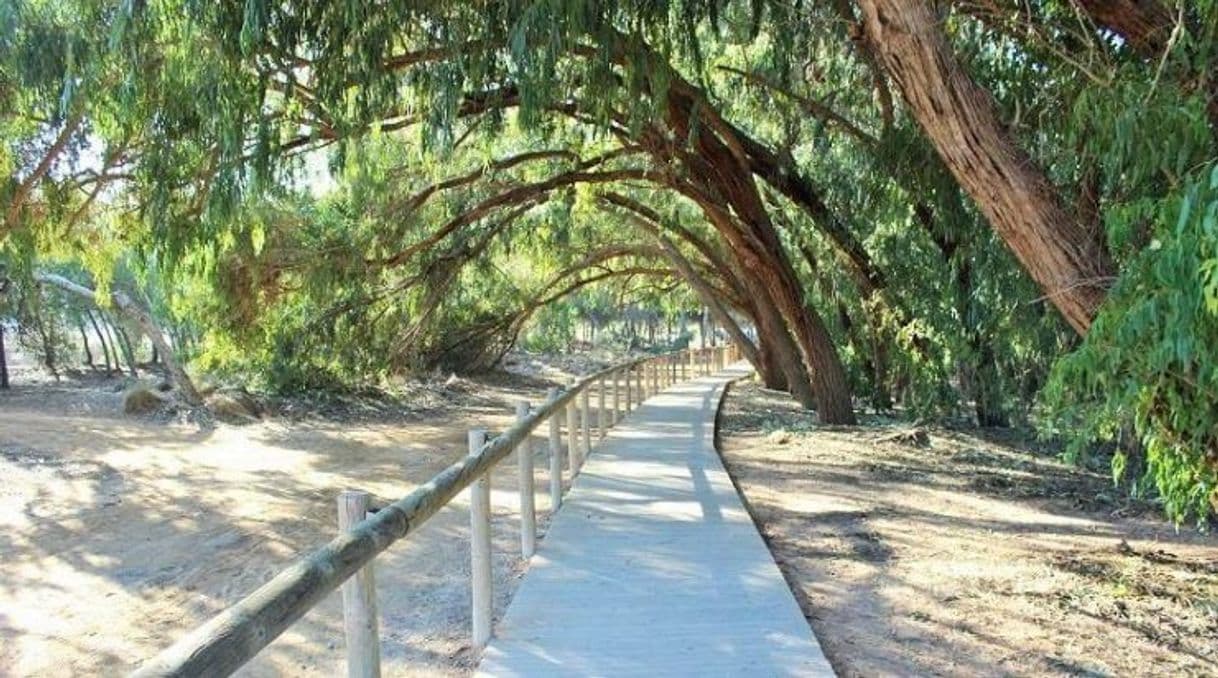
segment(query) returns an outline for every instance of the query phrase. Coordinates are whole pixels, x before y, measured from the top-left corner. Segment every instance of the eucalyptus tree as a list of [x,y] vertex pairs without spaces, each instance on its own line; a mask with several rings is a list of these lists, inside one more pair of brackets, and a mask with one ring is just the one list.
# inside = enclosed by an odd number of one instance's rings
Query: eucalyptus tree
[[[0,89],[11,111],[27,96],[40,120],[5,118],[9,207],[20,223],[72,223],[102,213],[175,280],[206,278],[224,294],[190,303],[218,323],[200,365],[239,353],[241,340],[262,347],[257,363],[271,373],[335,376],[429,367],[460,354],[494,362],[541,307],[607,281],[684,281],[721,321],[743,318],[758,329],[752,358],[769,385],[785,387],[827,422],[853,421],[852,393],[866,389],[877,407],[888,408],[893,393],[917,412],[952,412],[963,395],[981,424],[999,424],[1027,412],[1047,379],[1049,413],[1091,438],[1108,436],[1132,421],[1149,448],[1152,473],[1175,515],[1204,510],[1217,485],[1214,362],[1201,351],[1218,323],[1212,225],[1215,148],[1215,3],[965,0],[764,1],[400,3],[222,1],[209,3],[128,3],[112,10],[80,1],[80,23],[55,3],[15,4],[3,77],[38,86]],[[307,170],[325,152],[339,184],[330,197],[309,196]],[[118,149],[57,170],[57,140],[66,133],[64,147]],[[35,70],[37,37],[50,30],[67,46]]]

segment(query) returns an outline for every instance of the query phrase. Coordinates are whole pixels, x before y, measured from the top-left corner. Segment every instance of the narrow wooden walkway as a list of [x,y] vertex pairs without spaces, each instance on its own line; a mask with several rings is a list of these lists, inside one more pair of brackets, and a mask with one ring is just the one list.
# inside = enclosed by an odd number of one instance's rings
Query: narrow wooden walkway
[[714,421],[725,384],[746,373],[744,367],[733,367],[718,374],[678,384],[653,397],[611,431],[588,460],[542,543],[483,657],[478,676],[833,676],[831,669],[714,449]]

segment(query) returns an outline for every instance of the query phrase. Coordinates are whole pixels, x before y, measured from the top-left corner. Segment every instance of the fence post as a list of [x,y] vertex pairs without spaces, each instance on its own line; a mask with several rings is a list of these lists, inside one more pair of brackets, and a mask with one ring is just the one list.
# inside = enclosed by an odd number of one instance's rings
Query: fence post
[[632,410],[633,390],[632,380],[631,376],[633,371],[633,367],[626,367],[623,372],[623,377],[625,384],[625,414],[629,414]]
[[[491,635],[492,589],[490,515],[490,472],[470,484],[471,558],[471,597],[472,643],[475,648],[482,648],[489,640]],[[485,443],[487,435],[485,429],[473,429],[468,432],[468,447],[470,455],[476,453]]]
[[608,424],[607,419],[606,407],[605,378],[602,376],[598,381],[598,414],[597,419],[599,430],[599,437],[602,439],[606,437]]
[[620,384],[619,373],[616,369],[613,373],[613,379],[612,412],[609,425],[614,426],[618,423],[620,415],[620,399],[619,386]]
[[[374,571],[371,561],[341,585],[347,653],[348,678],[380,678],[380,653]],[[340,493],[337,502],[339,532],[346,532],[365,519],[370,505],[370,493],[356,490],[348,490]]]
[[579,434],[579,430],[577,418],[577,406],[576,398],[572,397],[568,403],[567,412],[568,446],[568,460],[571,476],[573,480],[579,469],[582,464],[580,457],[580,452],[578,440]]
[[[555,512],[562,506],[562,475],[563,471],[561,435],[559,418],[557,413],[552,413],[549,419],[550,477],[551,513]],[[560,390],[556,387],[552,387],[548,393],[548,399],[553,402],[558,396]]]
[[590,399],[589,395],[590,385],[586,384],[580,395],[583,454],[581,456],[581,465],[590,456],[591,450],[591,430]]
[[[533,455],[533,450],[531,436],[524,439],[517,448],[520,496],[521,530],[521,548],[522,558],[529,559],[535,551],[536,530]],[[528,401],[519,401],[516,407],[517,422],[523,421],[529,415],[530,407]]]

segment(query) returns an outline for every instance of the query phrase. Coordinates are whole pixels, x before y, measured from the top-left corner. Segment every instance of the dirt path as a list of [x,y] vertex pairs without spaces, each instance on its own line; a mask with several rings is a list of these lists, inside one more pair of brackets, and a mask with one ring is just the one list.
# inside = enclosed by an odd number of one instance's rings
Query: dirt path
[[[116,398],[81,399],[69,391],[21,392],[0,401],[0,625],[0,675],[117,675],[126,671],[270,578],[299,554],[324,543],[336,533],[335,497],[342,488],[361,488],[388,499],[400,497],[466,452],[466,430],[477,425],[497,430],[510,424],[511,403],[523,395],[539,401],[541,385],[526,387],[487,387],[458,411],[397,423],[275,423],[207,428],[153,423],[121,416]],[[463,497],[432,519],[423,530],[376,561],[386,675],[463,675],[468,673],[468,518]],[[343,671],[341,606],[335,593],[243,669],[241,676],[336,675]],[[493,481],[496,599],[497,614],[503,609],[519,570],[514,466],[497,473]],[[538,488],[548,484],[538,443]],[[549,514],[548,496],[538,494],[539,517]]]
[[831,662],[842,676],[932,675],[1218,676],[1218,536],[1175,531],[1147,507],[1123,505],[1105,476],[1080,471],[1026,451],[1028,446],[961,432],[931,431],[928,448],[881,442],[883,429],[862,427],[819,429],[787,399],[746,384],[733,387],[721,416],[721,448],[726,461]]

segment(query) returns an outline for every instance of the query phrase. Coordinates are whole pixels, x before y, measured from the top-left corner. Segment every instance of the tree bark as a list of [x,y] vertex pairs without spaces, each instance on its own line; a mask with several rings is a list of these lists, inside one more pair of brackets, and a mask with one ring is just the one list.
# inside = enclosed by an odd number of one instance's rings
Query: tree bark
[[755,276],[760,287],[769,292],[780,315],[789,329],[798,353],[796,357],[811,386],[819,422],[833,424],[851,424],[855,422],[849,384],[832,339],[818,314],[804,302],[802,289],[762,201],[751,171],[741,151],[734,151],[710,130],[703,129],[691,135],[691,112],[699,104],[670,88],[668,110],[669,123],[679,139],[692,139],[694,153],[678,151],[678,157],[689,167],[691,177],[698,177],[730,206],[745,228],[740,228],[723,207],[707,197],[707,190],[695,200],[741,261],[741,268]]
[[117,365],[117,356],[115,353],[115,360],[113,364],[111,361],[111,350],[108,344],[106,337],[98,323],[96,318],[92,311],[86,309],[85,312],[88,319],[101,344],[103,351],[103,355],[107,377],[113,373],[113,365]]
[[78,328],[82,341],[82,345],[85,356],[86,363],[91,370],[95,367],[94,362],[94,358],[90,348],[87,333],[82,319],[78,315],[76,319]]
[[58,383],[60,377],[56,366],[57,360],[53,339],[46,327],[46,323],[43,317],[41,305],[36,310],[34,317],[35,323],[42,345],[44,365],[55,378]]
[[4,339],[4,326],[0,322],[0,389],[9,389],[10,387],[5,344]]
[[127,363],[130,375],[134,378],[138,378],[138,368],[133,347],[127,334],[118,322],[111,322],[110,324],[116,343],[118,343],[122,350],[124,358]]
[[[156,346],[165,366],[171,382],[186,403],[199,407],[203,402],[192,381],[178,362],[176,356],[161,330],[149,313],[138,305],[127,295],[114,289],[111,293],[111,301],[114,307],[128,319]],[[93,290],[61,276],[47,273],[37,273],[34,279],[46,284],[50,284],[77,295],[95,303],[95,294]]]
[[1077,0],[1078,4],[1098,25],[1119,35],[1133,50],[1146,57],[1159,57],[1166,46],[1174,23],[1173,11],[1157,0]]
[[867,39],[875,45],[889,74],[897,84],[908,107],[956,179],[974,201],[994,229],[1076,332],[1082,335],[1088,330],[1116,273],[1102,246],[1082,224],[1063,209],[1056,192],[1045,173],[1020,149],[998,118],[990,94],[975,84],[957,62],[927,0],[859,0]]

